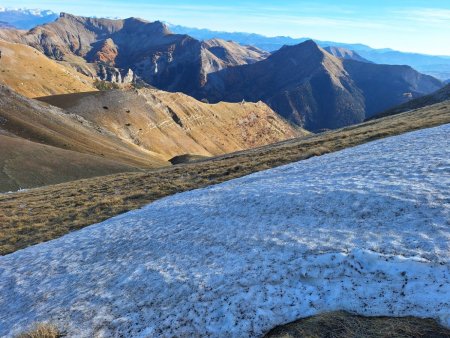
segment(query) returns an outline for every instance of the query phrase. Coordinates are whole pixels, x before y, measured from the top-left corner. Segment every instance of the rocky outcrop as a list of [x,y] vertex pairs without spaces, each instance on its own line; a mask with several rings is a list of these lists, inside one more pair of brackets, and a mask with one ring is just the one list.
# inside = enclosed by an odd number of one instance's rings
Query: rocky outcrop
[[119,84],[128,84],[136,82],[136,77],[133,71],[130,69],[126,71],[113,67],[103,64],[98,64],[98,70],[97,74],[100,80],[114,83]]

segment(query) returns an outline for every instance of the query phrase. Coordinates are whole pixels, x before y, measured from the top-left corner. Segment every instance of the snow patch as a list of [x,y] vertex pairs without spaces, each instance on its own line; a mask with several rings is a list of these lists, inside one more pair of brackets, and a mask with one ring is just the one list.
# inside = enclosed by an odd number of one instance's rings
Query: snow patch
[[275,326],[321,312],[342,309],[366,315],[380,315],[434,317],[450,328],[450,193],[450,124],[378,141],[251,175],[218,185],[172,196],[53,241],[28,248],[0,258],[0,336],[12,336],[37,321],[52,321],[72,337],[104,337],[203,336],[248,337],[260,336]]

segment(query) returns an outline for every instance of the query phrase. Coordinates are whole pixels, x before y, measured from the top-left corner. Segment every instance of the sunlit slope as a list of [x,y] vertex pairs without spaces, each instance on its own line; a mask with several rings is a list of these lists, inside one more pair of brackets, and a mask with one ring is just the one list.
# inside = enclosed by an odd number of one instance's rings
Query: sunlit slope
[[21,44],[6,42],[0,39],[0,49],[2,53],[2,57],[0,61],[0,83],[8,86],[24,96],[31,97],[70,93],[91,91],[96,90],[93,84],[94,80],[90,77],[84,75],[71,68],[50,59],[34,48]]

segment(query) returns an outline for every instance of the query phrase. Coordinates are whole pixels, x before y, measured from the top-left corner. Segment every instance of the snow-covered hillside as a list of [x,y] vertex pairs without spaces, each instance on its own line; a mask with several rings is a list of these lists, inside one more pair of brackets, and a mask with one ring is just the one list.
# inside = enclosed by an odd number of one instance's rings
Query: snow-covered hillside
[[259,173],[208,188],[175,195],[53,241],[35,246],[0,258],[0,337],[26,329],[34,321],[51,321],[73,337],[98,337],[213,336],[259,336],[275,326],[323,311],[343,309],[366,315],[409,315],[439,318],[444,325],[450,326],[450,138],[450,124],[383,140]]

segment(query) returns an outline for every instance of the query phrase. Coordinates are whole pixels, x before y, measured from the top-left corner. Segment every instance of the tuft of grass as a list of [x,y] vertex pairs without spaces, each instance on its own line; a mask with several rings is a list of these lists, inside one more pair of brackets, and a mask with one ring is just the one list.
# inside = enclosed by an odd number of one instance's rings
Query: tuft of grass
[[270,331],[264,338],[362,338],[446,338],[450,337],[450,330],[441,326],[435,321],[431,319],[423,319],[412,317],[365,317],[352,314],[342,311],[337,311],[318,315],[302,319],[289,324],[280,326]]
[[63,336],[55,326],[50,324],[44,323],[37,323],[39,324],[35,324],[33,328],[32,328],[28,331],[20,334],[15,337],[17,338],[58,338],[63,337]]
[[141,172],[117,174],[81,180],[9,194],[0,195],[0,255],[4,255],[32,245],[57,238],[67,233],[105,220],[121,213],[141,207],[158,199],[177,193],[216,184],[256,172],[336,151],[386,137],[443,124],[450,123],[450,106],[444,102],[427,108],[371,121],[362,124],[324,133],[286,141],[271,145],[221,156],[215,158]]

